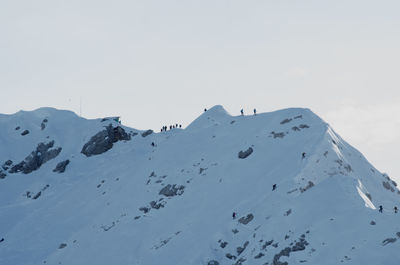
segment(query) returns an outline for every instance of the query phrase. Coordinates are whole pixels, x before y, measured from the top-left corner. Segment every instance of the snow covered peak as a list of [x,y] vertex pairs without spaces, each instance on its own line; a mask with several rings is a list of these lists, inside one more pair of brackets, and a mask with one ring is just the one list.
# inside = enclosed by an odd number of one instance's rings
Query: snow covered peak
[[156,133],[150,130],[144,132],[123,126],[112,118],[86,120],[68,112],[45,108],[30,112],[0,116],[0,225],[0,264],[132,264],[141,265],[178,264],[234,265],[257,264],[400,264],[398,249],[400,238],[399,216],[394,210],[400,198],[396,183],[373,167],[362,155],[337,135],[331,127],[308,109],[295,108],[266,113],[231,116],[220,106],[215,106],[202,114],[185,129]]
[[228,120],[231,117],[229,113],[220,105],[216,105],[210,109],[205,109],[204,113],[202,114],[187,127],[187,129],[192,130],[207,128],[216,124],[219,124],[223,122]]

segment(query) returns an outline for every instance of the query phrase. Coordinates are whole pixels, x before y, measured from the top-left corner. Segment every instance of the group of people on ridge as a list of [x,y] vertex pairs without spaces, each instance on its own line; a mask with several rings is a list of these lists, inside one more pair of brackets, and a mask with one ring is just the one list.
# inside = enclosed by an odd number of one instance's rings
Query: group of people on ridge
[[[182,128],[182,126],[180,123],[179,125],[177,124],[173,125],[171,125],[169,126],[169,130],[171,130],[177,128]],[[160,131],[163,132],[167,131],[168,130],[168,126],[163,126]]]

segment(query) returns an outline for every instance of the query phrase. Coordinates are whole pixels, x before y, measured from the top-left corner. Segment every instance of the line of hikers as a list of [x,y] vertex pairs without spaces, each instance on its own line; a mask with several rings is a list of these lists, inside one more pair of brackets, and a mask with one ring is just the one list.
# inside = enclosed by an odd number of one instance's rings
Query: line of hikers
[[[169,130],[171,130],[177,128],[182,128],[182,126],[180,123],[179,125],[177,124],[173,125],[171,125],[169,126]],[[160,131],[163,132],[167,131],[168,130],[168,126],[163,126]]]
[[[257,111],[255,107],[253,110],[254,115],[258,114],[257,113]],[[241,112],[241,116],[244,116],[244,110],[242,109],[239,111]]]
[[[243,107],[240,111],[241,115],[244,116],[244,112]],[[257,111],[255,107],[253,110],[254,115],[256,115]],[[205,108],[204,111],[205,113],[207,110],[207,108]]]
[[[394,206],[393,211],[394,209],[394,213],[398,213],[398,209],[397,206]],[[383,207],[381,204],[379,207],[379,212],[382,213],[383,211]]]

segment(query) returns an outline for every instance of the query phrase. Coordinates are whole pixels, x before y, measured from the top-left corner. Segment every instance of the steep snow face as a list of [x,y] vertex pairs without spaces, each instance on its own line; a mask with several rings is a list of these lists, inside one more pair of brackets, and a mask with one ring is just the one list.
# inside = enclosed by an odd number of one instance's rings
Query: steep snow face
[[[337,135],[329,125],[307,109],[290,109],[248,116],[231,116],[220,106],[215,106],[201,115],[185,129],[174,129],[160,133],[144,132],[122,126],[114,119],[85,120],[70,112],[46,108],[33,111],[0,116],[0,241],[0,264],[127,264],[131,265],[188,264],[280,264],[400,264],[400,216],[393,211],[400,198],[396,183],[376,169],[358,152]],[[87,156],[84,146],[89,146],[96,151]],[[35,170],[18,171],[18,164]],[[379,213],[379,206],[383,206],[383,212]]]

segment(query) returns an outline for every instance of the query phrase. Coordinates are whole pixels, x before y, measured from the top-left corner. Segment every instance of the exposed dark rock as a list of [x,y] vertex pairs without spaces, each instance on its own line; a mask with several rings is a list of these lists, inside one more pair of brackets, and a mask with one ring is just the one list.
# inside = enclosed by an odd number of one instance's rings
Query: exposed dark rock
[[17,130],[21,129],[20,128],[20,126],[18,126],[14,129]]
[[291,214],[292,210],[290,209],[286,211],[284,215],[285,216],[287,216]]
[[307,125],[305,124],[301,124],[300,123],[299,128],[303,129],[306,128],[311,128]]
[[29,130],[24,130],[21,134],[22,136],[26,136],[25,135],[29,134]]
[[163,195],[167,197],[172,197],[178,195],[182,195],[185,187],[183,185],[179,185],[173,184],[174,185],[169,184],[168,185],[161,189],[159,193],[161,195]]
[[291,117],[290,119],[285,118],[287,119],[285,119],[279,123],[281,124],[285,124],[290,122],[291,121],[292,121]]
[[394,192],[395,191],[393,187],[391,186],[389,181],[385,182],[384,180],[382,183],[384,188],[391,191],[392,192]]
[[53,149],[54,144],[54,140],[46,144],[42,143],[38,144],[37,148],[30,155],[25,158],[25,160],[15,165],[11,168],[9,172],[12,173],[23,172],[21,173],[27,174],[40,168],[41,165],[54,158],[61,152],[62,148],[60,147]]
[[33,199],[38,199],[41,195],[41,191],[40,191],[31,198]]
[[164,204],[162,203],[158,203],[155,201],[151,201],[150,204],[151,208],[155,209],[159,209],[164,207]]
[[66,243],[62,243],[59,245],[59,249],[62,249],[66,247],[68,245]]
[[11,166],[13,162],[12,160],[7,160],[4,164],[7,166]]
[[238,154],[238,158],[243,159],[247,158],[251,153],[252,155],[253,150],[250,146],[246,151],[240,151]]
[[297,115],[299,116],[295,116],[294,119],[297,119],[302,118],[302,115]]
[[43,121],[41,124],[41,130],[44,130],[46,127],[46,125]]
[[146,207],[140,207],[139,210],[144,212],[145,213],[149,212],[150,210],[150,208]]
[[306,247],[309,243],[303,238],[301,238],[299,242],[296,242],[294,246],[292,246],[291,250],[292,252],[301,251],[305,250]]
[[206,168],[200,168],[199,170],[199,174],[201,174],[206,170],[208,169]]
[[148,130],[146,131],[141,134],[143,138],[144,137],[145,137],[152,134],[153,132],[153,130]]
[[366,197],[371,201],[372,201],[372,195],[371,197],[370,193],[365,193]]
[[300,190],[302,193],[306,191],[315,185],[314,184],[312,181],[308,181],[308,182],[307,186],[303,187],[305,188],[301,187]]
[[101,154],[107,151],[113,147],[113,143],[124,140],[130,140],[131,136],[125,132],[125,130],[121,126],[113,127],[110,123],[106,128],[106,129],[99,132],[95,135],[91,137],[91,138],[82,148],[81,152],[88,157],[95,155]]
[[236,234],[240,231],[239,230],[235,228],[236,229],[232,229],[232,231],[235,235]]
[[135,220],[139,219],[141,217],[139,216],[135,216],[134,219]]
[[286,135],[284,134],[286,133],[282,132],[277,133],[273,131],[270,133],[272,134],[274,139],[277,138],[282,138]]
[[376,225],[376,222],[375,221],[371,221],[370,224],[371,225]]
[[232,261],[232,259],[236,260],[236,256],[233,255],[229,253],[228,252],[225,256],[229,259],[231,259]]
[[243,217],[245,216],[241,217],[238,221],[243,224],[246,225],[253,220],[254,217],[253,214],[249,214],[245,217]]
[[208,262],[207,265],[219,265],[219,262],[215,260],[212,260]]
[[397,231],[396,236],[400,238],[400,232],[398,232]]
[[255,257],[253,258],[258,259],[264,256],[264,254],[260,252],[260,253],[255,256]]
[[295,126],[291,128],[293,129],[291,130],[296,131],[300,131],[300,129],[296,126]]
[[246,259],[242,257],[243,258],[241,258],[233,265],[242,265],[244,261],[245,263]]
[[271,241],[266,241],[264,245],[262,246],[262,250],[265,250],[267,246],[271,245],[273,242],[273,240],[269,240]]
[[287,247],[286,247],[277,254],[275,255],[273,261],[273,265],[288,265],[288,263],[286,262],[280,262],[279,260],[282,256],[286,256],[289,257],[291,250],[291,248]]
[[60,162],[57,164],[55,169],[53,169],[53,172],[63,173],[65,171],[66,167],[70,162],[71,161],[67,159],[67,160]]
[[7,176],[6,173],[4,173],[0,168],[0,179],[3,179]]
[[228,242],[224,242],[226,241],[222,242],[221,241],[220,246],[221,248],[225,248],[228,244]]
[[237,247],[236,252],[237,250],[237,254],[239,257],[244,250],[245,250],[249,243],[249,241],[246,241],[243,246],[241,246]]
[[384,246],[390,243],[392,243],[396,242],[397,239],[395,238],[388,238],[384,240],[383,239],[382,245]]

